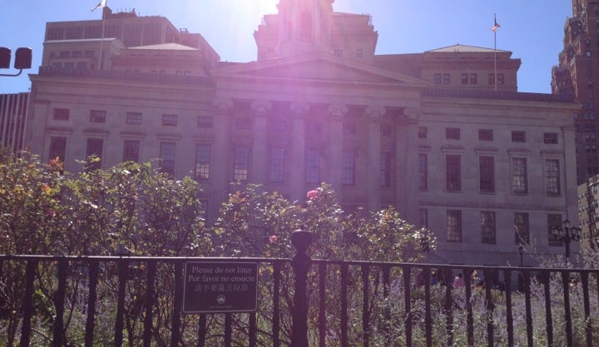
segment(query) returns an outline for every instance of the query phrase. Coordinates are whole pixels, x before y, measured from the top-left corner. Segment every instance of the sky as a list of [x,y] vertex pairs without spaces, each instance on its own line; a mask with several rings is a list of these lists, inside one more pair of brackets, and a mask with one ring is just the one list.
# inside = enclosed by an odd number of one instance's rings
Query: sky
[[[522,63],[518,75],[519,92],[550,93],[551,68],[558,63],[558,54],[563,48],[564,25],[567,18],[572,16],[571,1],[563,0],[336,0],[332,6],[336,12],[371,14],[373,25],[379,36],[376,54],[418,53],[457,44],[495,48],[495,39],[492,29],[495,14],[500,27],[496,33],[496,48],[513,52],[512,57],[521,59]],[[261,22],[263,15],[276,13],[278,0],[107,0],[107,4],[114,12],[133,10],[141,16],[165,16],[178,28],[187,28],[189,32],[202,34],[218,53],[223,61],[247,62],[256,60],[256,47],[253,34]],[[30,84],[27,73],[36,73],[41,61],[46,22],[101,19],[101,10],[91,11],[101,0],[0,0],[0,47],[12,48],[14,61],[14,53],[18,47],[29,47],[33,49],[33,69],[25,70],[20,77],[0,77],[0,93],[28,92]],[[3,69],[2,74],[14,74],[19,70]]]

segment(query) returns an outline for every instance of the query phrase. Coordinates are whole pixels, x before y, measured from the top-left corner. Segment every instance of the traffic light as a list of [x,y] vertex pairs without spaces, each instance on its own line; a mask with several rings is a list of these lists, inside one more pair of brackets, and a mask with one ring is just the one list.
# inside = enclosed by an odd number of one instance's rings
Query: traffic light
[[0,47],[0,69],[6,69],[10,67],[11,57],[11,50],[8,48],[4,47]]
[[14,68],[17,69],[30,69],[32,64],[32,50],[31,48],[21,47],[16,50]]

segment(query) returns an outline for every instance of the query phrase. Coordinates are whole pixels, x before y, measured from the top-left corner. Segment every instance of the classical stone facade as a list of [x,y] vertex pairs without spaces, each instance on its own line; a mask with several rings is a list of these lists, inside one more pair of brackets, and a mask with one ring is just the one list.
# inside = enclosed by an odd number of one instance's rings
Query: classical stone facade
[[[517,70],[521,63],[509,52],[459,45],[417,54],[375,56],[376,37],[368,16],[335,13],[331,1],[281,0],[278,14],[268,15],[255,35],[258,46],[258,61],[243,63],[217,63],[207,49],[196,50],[168,41],[137,47],[122,46],[111,53],[103,69],[82,69],[59,67],[45,61],[38,74],[32,75],[32,101],[28,145],[44,159],[62,157],[69,172],[83,169],[76,161],[97,153],[106,167],[126,160],[151,161],[176,177],[192,175],[201,183],[210,221],[236,182],[259,182],[291,199],[304,200],[306,192],[324,182],[332,184],[346,209],[396,207],[409,222],[430,227],[438,236],[439,248],[432,261],[487,264],[519,263],[518,243],[529,242],[540,252],[553,253],[562,252],[549,244],[550,222],[563,218],[577,219],[574,126],[571,116],[577,106],[568,97],[517,92]],[[495,92],[495,76],[502,79]]]

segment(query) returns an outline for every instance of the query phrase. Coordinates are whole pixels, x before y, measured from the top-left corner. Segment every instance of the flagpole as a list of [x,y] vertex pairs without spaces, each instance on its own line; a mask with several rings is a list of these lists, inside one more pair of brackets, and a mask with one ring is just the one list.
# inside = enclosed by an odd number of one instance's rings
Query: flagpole
[[497,54],[496,41],[497,43],[496,36],[497,32],[496,27],[497,26],[496,21],[496,14],[494,14],[494,16],[495,30],[493,30],[494,34],[494,90],[497,91],[497,66]]
[[105,23],[104,8],[102,8],[102,33],[100,50],[99,69],[99,70],[103,70],[102,64],[103,62],[103,44],[105,33]]

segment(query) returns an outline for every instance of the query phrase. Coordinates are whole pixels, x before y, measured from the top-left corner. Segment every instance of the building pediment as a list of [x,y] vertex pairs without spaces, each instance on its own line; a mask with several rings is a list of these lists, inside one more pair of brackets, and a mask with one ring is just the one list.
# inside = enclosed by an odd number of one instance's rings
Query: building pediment
[[233,64],[211,71],[214,77],[238,77],[297,80],[323,81],[323,83],[344,83],[385,84],[399,86],[426,88],[430,85],[427,81],[386,70],[366,64],[334,56],[327,53],[313,53],[309,54],[247,63]]

